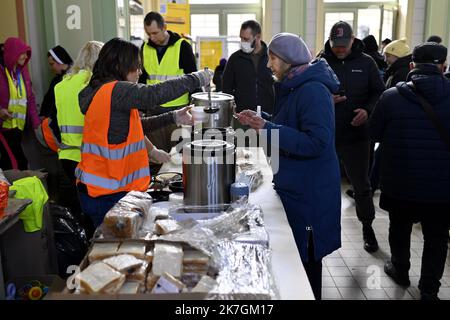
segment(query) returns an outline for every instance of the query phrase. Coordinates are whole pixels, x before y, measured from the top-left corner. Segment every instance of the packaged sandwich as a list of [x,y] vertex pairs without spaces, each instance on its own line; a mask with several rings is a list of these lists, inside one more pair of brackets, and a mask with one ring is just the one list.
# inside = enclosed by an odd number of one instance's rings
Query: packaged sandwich
[[149,268],[149,264],[147,261],[141,260],[142,264],[140,266],[129,270],[126,276],[127,276],[127,281],[133,281],[144,282],[146,279],[147,273]]
[[129,209],[134,211],[138,211],[145,217],[149,215],[150,208],[152,207],[153,201],[152,197],[147,193],[135,191],[131,191],[124,197],[118,202],[128,207]]
[[203,293],[207,293],[212,291],[217,285],[217,281],[214,279],[208,276],[203,276],[196,286],[192,289],[192,292]]
[[141,242],[140,242],[127,241],[122,243],[118,249],[117,254],[127,254],[132,255],[138,259],[145,259],[146,257],[146,244]]
[[157,294],[182,293],[181,292],[185,289],[185,285],[180,281],[174,277],[170,274],[166,272],[162,275],[161,275],[156,284],[152,289],[152,293]]
[[119,272],[127,274],[128,272],[136,270],[136,269],[141,267],[144,261],[138,259],[131,255],[125,254],[121,254],[123,255],[119,255],[112,257],[103,260],[103,262],[110,266]]
[[138,210],[132,210],[129,205],[124,205],[119,202],[106,214],[103,223],[103,230],[106,235],[118,238],[133,239],[138,237],[139,231],[143,223],[144,219],[143,213]]
[[183,260],[183,248],[179,245],[175,244],[155,243],[152,271],[154,275],[161,276],[166,272],[172,275],[172,276],[180,278],[182,274]]
[[118,242],[114,242],[110,243],[94,243],[92,248],[88,255],[88,260],[91,265],[94,261],[101,260],[108,258],[117,254],[118,248],[120,243]]
[[165,235],[182,229],[181,225],[176,221],[171,219],[166,219],[164,220],[159,220],[155,222],[155,230],[157,234],[161,235]]
[[139,294],[142,286],[140,282],[132,281],[126,281],[118,293],[127,295],[130,294]]
[[113,294],[118,292],[125,281],[125,276],[108,265],[102,262],[92,264],[76,276],[75,280],[80,282],[81,291],[90,294],[97,294],[102,293],[109,294]]

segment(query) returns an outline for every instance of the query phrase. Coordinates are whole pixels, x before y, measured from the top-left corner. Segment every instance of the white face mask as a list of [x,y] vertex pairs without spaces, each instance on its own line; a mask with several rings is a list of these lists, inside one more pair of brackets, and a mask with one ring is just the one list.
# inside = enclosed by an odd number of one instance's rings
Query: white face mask
[[251,53],[254,51],[254,46],[253,42],[247,42],[241,41],[240,45],[241,49],[244,53],[250,54]]

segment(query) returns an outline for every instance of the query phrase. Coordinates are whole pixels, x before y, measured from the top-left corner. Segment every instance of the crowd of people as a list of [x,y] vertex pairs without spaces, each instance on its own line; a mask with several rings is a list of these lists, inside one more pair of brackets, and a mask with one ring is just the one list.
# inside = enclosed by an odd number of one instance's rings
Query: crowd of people
[[[409,286],[409,244],[412,225],[420,221],[424,236],[422,271],[419,288],[423,299],[437,299],[447,253],[450,200],[450,82],[445,75],[447,51],[437,36],[411,50],[406,39],[383,41],[381,51],[374,36],[357,39],[350,24],[341,21],[335,24],[323,49],[315,58],[302,37],[288,33],[276,34],[268,45],[262,41],[261,24],[254,20],[243,22],[240,30],[241,48],[227,60],[222,59],[214,76],[215,89],[234,96],[237,108],[235,128],[250,128],[266,132],[270,142],[275,129],[279,134],[278,146],[280,169],[274,176],[274,186],[284,206],[303,263],[316,298],[321,299],[322,259],[341,247],[341,176],[346,176],[353,188],[347,193],[355,199],[356,215],[362,224],[363,248],[370,253],[378,251],[378,243],[372,225],[375,218],[374,191],[381,188],[380,207],[389,212],[391,259],[385,266],[385,272],[400,285]],[[116,38],[104,43],[92,41],[85,44],[74,61],[63,47],[57,46],[48,51],[48,62],[55,75],[38,110],[27,65],[32,56],[32,49],[18,38],[9,38],[4,42],[0,72],[0,168],[27,170],[28,162],[22,147],[24,130],[34,130],[38,140],[54,153],[70,183],[70,208],[84,226],[98,227],[108,210],[130,190],[146,191],[150,183],[149,162],[162,163],[170,160],[171,135],[176,126],[193,124],[189,106],[190,94],[210,85],[214,75],[209,70],[197,71],[196,59],[189,41],[168,29],[163,17],[158,12],[150,12],[145,18],[143,27],[149,38],[140,48],[125,40]],[[262,113],[257,113],[257,106],[262,106]]]
[[[373,35],[361,40],[355,37],[352,28],[348,23],[340,21],[333,26],[324,48],[314,60],[301,37],[286,33],[274,36],[268,47],[268,67],[275,76],[275,105],[272,114],[258,115],[254,109],[241,112],[238,117],[241,123],[257,130],[266,129],[270,140],[272,130],[279,130],[280,168],[274,179],[274,184],[286,211],[306,271],[316,298],[321,299],[322,259],[340,247],[341,183],[339,172],[347,177],[353,188],[347,193],[355,199],[356,215],[362,224],[363,248],[371,254],[380,249],[372,225],[375,218],[373,195],[376,189],[381,188],[380,207],[388,212],[390,220],[389,235],[391,259],[385,263],[384,272],[401,286],[409,286],[411,225],[421,222],[424,236],[424,245],[419,289],[423,300],[437,300],[447,254],[450,220],[450,113],[449,105],[450,85],[446,71],[447,49],[434,37],[411,50],[405,39],[393,41],[385,39],[381,53]],[[261,79],[255,78],[248,86],[259,87]],[[229,70],[227,65],[224,74],[235,72],[236,66]],[[376,142],[379,148],[374,152]]]

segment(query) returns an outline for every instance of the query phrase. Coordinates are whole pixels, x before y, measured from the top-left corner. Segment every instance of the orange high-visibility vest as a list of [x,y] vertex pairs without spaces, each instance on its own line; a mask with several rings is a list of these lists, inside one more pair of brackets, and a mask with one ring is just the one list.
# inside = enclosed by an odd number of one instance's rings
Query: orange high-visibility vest
[[81,161],[76,170],[77,183],[81,182],[87,186],[88,193],[92,198],[121,192],[138,191],[144,192],[148,189],[150,181],[149,160],[140,118],[137,108],[131,110],[128,136],[126,142],[119,144],[108,144],[108,133],[110,122],[112,93],[117,81],[104,84],[95,95],[85,116],[81,154]]
[[57,139],[53,132],[54,131],[50,128],[50,124],[51,120],[49,118],[45,118],[39,126],[35,131],[37,139],[43,146],[57,153],[60,147],[60,144]]

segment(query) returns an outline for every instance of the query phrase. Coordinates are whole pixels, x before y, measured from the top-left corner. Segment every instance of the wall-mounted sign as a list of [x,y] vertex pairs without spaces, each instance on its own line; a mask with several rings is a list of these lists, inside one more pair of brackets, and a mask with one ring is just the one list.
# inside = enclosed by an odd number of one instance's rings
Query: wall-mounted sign
[[190,6],[188,0],[167,0],[165,1],[161,1],[160,9],[160,13],[165,19],[169,30],[180,34],[181,35],[190,35]]
[[74,58],[77,56],[80,49],[86,42],[94,39],[93,28],[92,1],[88,0],[52,0],[52,12],[54,39],[49,44],[48,42],[49,49],[54,46],[59,45],[63,46],[70,54]]
[[75,5],[69,5],[67,8],[66,12],[68,15],[66,22],[67,29],[72,30],[81,30],[81,9],[79,6]]

